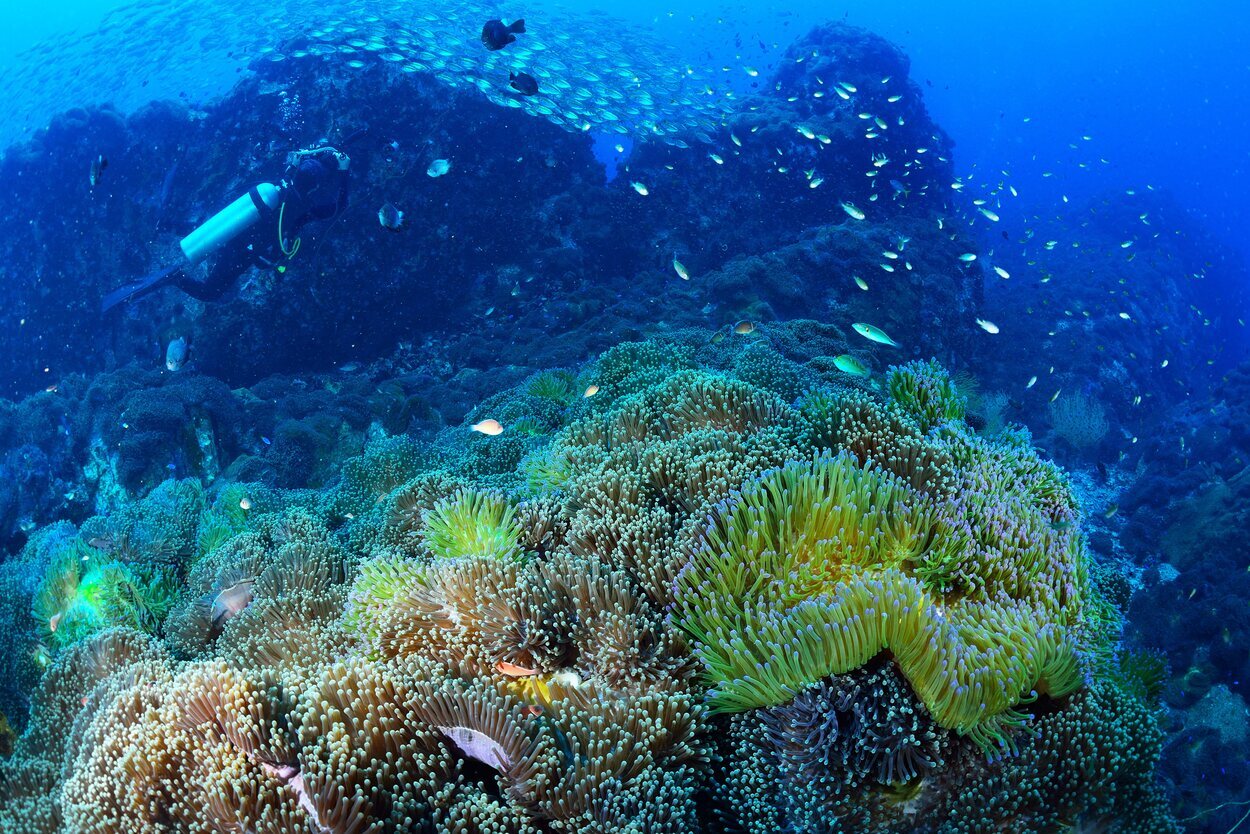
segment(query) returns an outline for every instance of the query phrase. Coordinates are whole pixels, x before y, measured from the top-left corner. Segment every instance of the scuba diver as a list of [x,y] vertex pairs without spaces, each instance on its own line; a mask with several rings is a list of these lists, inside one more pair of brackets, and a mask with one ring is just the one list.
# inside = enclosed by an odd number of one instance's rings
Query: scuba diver
[[[180,246],[184,259],[154,274],[110,292],[100,303],[103,312],[121,303],[134,300],[167,285],[174,285],[190,296],[206,302],[219,300],[248,268],[254,265],[285,270],[280,261],[294,257],[301,245],[298,233],[308,222],[335,219],[347,205],[350,158],[340,150],[328,146],[292,152],[287,158],[287,168],[279,184],[259,183],[182,239]],[[187,271],[216,251],[216,257],[203,281],[195,278]]]

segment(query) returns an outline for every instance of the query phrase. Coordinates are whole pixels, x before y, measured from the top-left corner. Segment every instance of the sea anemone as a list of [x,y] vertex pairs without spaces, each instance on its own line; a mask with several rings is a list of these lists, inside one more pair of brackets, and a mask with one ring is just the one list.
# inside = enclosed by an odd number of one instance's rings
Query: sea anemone
[[893,402],[898,404],[917,421],[922,432],[926,432],[947,421],[963,419],[967,411],[967,400],[947,372],[933,360],[925,361],[916,360],[902,365],[891,367],[886,374],[886,387]]
[[32,614],[41,626],[44,641],[53,648],[65,647],[95,632],[115,626],[126,626],[155,633],[176,598],[177,590],[170,573],[163,568],[94,559],[90,548],[79,540],[75,540],[58,552],[49,564],[33,602]]
[[[1158,665],[1113,654],[1120,619],[1091,576],[1073,493],[1061,471],[1037,457],[1022,435],[979,438],[958,418],[958,397],[932,362],[894,370],[891,401],[843,383],[788,398],[819,373],[780,358],[761,339],[717,348],[721,370],[693,370],[690,353],[653,343],[621,347],[584,374],[602,388],[592,400],[559,405],[551,378],[496,396],[510,424],[533,412],[553,427],[576,418],[549,439],[483,437],[448,428],[434,449],[469,448],[428,467],[427,450],[410,440],[376,441],[326,490],[265,493],[263,508],[234,512],[227,489],[214,505],[172,501],[176,548],[136,551],[134,564],[82,545],[75,529],[35,538],[45,579],[36,610],[65,637],[33,699],[32,718],[0,772],[0,823],[36,832],[227,831],[357,834],[408,829],[684,833],[702,830],[913,830],[919,817],[940,834],[1039,829],[1139,815],[1160,833],[1168,829],[1150,778],[1160,738],[1142,699],[1158,691]],[[161,574],[182,579],[178,605],[162,626],[143,590],[158,555]]]
[[784,703],[806,686],[830,674],[850,673],[887,648],[938,723],[989,744],[1005,741],[1005,731],[1021,721],[1014,707],[1041,690],[1060,697],[1081,686],[1077,649],[1066,627],[1076,621],[1079,603],[1063,570],[1084,556],[1078,547],[1045,551],[1054,563],[1030,574],[1050,591],[1011,599],[1013,583],[985,598],[946,594],[913,574],[927,552],[940,544],[944,532],[921,497],[898,478],[871,466],[860,468],[853,457],[845,454],[789,465],[754,482],[717,509],[678,580],[678,622],[692,637],[712,688],[708,701],[717,710],[739,710]]
[[575,393],[573,375],[563,371],[543,371],[531,377],[526,386],[526,393],[532,397],[551,400],[564,405],[572,401]]
[[516,508],[502,496],[494,493],[463,489],[438,503],[425,514],[425,542],[431,552],[438,557],[450,559],[472,555],[504,559],[520,553],[521,530],[516,518]]

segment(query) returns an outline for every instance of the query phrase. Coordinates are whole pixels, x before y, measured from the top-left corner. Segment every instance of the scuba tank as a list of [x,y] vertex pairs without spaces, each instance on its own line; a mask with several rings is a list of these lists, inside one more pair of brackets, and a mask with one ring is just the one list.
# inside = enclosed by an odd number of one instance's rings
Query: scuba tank
[[264,213],[272,212],[278,209],[280,197],[279,187],[270,183],[261,183],[248,191],[190,233],[180,243],[181,250],[191,265],[197,263],[213,251],[235,237],[258,221]]

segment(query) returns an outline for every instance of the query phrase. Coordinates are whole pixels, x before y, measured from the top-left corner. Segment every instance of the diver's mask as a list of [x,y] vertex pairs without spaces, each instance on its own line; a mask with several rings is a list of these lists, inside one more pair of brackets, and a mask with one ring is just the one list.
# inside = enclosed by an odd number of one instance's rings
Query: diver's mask
[[[288,152],[286,159],[287,171],[295,171],[303,161],[329,155],[333,156],[339,170],[344,170],[350,166],[350,159],[346,154],[331,146],[323,146]],[[328,161],[320,160],[324,164],[328,164]]]

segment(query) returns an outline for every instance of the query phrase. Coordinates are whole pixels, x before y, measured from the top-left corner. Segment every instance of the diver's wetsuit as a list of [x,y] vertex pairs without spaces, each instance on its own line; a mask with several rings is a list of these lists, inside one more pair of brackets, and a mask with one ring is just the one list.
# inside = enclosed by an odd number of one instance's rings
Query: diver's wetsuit
[[[242,273],[252,266],[274,266],[283,256],[281,247],[290,243],[308,222],[329,219],[341,213],[347,204],[349,176],[347,168],[340,168],[332,150],[328,149],[299,162],[290,179],[281,184],[279,192],[279,209],[272,209],[257,201],[262,208],[260,220],[219,250],[205,280],[197,280],[180,270],[170,281],[185,293],[199,300],[209,302],[219,300],[234,284]],[[279,243],[280,234],[286,241]]]

